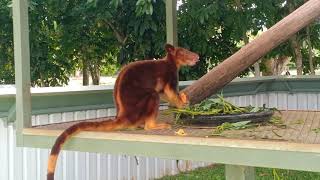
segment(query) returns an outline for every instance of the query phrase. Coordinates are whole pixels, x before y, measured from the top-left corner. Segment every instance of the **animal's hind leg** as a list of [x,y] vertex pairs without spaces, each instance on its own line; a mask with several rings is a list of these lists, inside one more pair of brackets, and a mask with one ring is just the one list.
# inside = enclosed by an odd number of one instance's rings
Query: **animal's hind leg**
[[159,129],[168,129],[172,126],[166,123],[157,123],[156,121],[157,115],[158,117],[159,105],[160,102],[158,94],[153,94],[148,100],[146,104],[146,110],[143,117],[142,117],[145,123],[144,129],[146,130]]
[[171,125],[166,123],[158,123],[156,122],[156,118],[151,116],[149,118],[148,116],[145,120],[145,124],[144,129],[147,130],[163,129],[170,129],[171,127]]

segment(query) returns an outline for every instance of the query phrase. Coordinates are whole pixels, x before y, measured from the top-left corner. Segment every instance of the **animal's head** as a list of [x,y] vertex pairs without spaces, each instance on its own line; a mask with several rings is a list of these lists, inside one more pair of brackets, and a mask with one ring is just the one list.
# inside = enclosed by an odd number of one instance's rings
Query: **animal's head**
[[175,47],[170,44],[166,44],[165,47],[167,54],[168,58],[175,61],[175,62],[178,67],[183,66],[192,66],[196,64],[199,60],[199,55],[196,53],[190,51],[186,49],[179,47]]

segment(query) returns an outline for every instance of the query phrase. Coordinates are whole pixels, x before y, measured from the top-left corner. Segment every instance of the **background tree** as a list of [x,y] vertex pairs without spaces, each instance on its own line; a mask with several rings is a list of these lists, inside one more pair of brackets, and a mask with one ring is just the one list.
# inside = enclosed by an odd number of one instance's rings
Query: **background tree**
[[11,14],[10,9],[8,6],[9,1],[7,0],[0,0],[0,31],[0,84],[14,84],[14,73],[13,52],[13,30]]
[[70,57],[64,49],[61,38],[62,38],[63,34],[60,23],[64,13],[63,8],[58,10],[59,6],[64,4],[58,4],[52,0],[48,0],[44,1],[40,0],[34,0],[30,2],[29,8],[30,34],[31,68],[31,77],[33,85],[44,86],[55,86],[60,85],[67,84],[70,76],[74,70],[74,66],[75,62]]
[[[112,75],[123,65],[139,59],[149,59],[162,57],[164,53],[163,46],[166,40],[165,35],[165,0],[140,0],[132,1],[112,0],[71,0],[67,1],[45,0],[29,0],[29,7],[31,62],[31,78],[33,86],[58,86],[67,84],[71,75],[77,70],[81,69],[83,73],[84,86],[88,84],[91,75],[93,84],[99,84],[100,74]],[[210,69],[235,52],[245,44],[273,25],[303,3],[306,0],[273,0],[267,3],[255,0],[182,0],[178,12],[178,27],[179,45],[190,49],[200,54],[201,60],[197,66],[190,68],[183,68],[180,73],[180,80],[198,79]],[[299,74],[313,74],[320,62],[320,27],[319,22],[315,22],[275,49],[264,57],[260,68],[264,75],[280,75],[290,61],[297,69]],[[0,83],[14,83],[14,77],[12,31],[12,17],[9,0],[0,0]],[[250,70],[246,70],[241,76],[247,75]]]
[[232,31],[226,27],[223,16],[226,16],[228,7],[223,2],[207,0],[200,1],[188,0],[183,0],[178,12],[178,25],[179,45],[190,49],[200,54],[200,62],[195,66],[191,68],[185,68],[180,71],[180,79],[183,80],[197,79],[207,72],[210,69],[215,66],[224,59],[234,53],[238,49],[236,41],[232,35]]
[[[163,1],[157,1],[152,3],[148,1],[139,1],[137,2],[131,1],[124,3],[121,1],[103,1],[98,0],[94,1],[74,1],[74,3],[69,2],[68,16],[66,16],[63,23],[64,35],[64,44],[69,50],[73,51],[73,55],[79,63],[83,70],[84,78],[84,85],[88,85],[88,77],[87,72],[89,71],[93,80],[93,84],[99,84],[99,78],[102,67],[109,63],[111,59],[105,57],[116,57],[111,54],[118,54],[117,58],[119,64],[124,64],[136,59],[160,57],[165,39],[165,7]],[[153,12],[154,7],[157,11]]]
[[[275,61],[273,64],[287,63],[287,61],[283,61],[284,57],[293,63],[298,75],[307,74],[313,74],[313,69],[318,66],[319,62],[317,63],[319,56],[312,54],[316,51],[320,49],[319,42],[318,44],[320,38],[319,33],[319,21],[311,24],[297,33],[288,41],[284,43],[275,49],[266,56],[268,60]],[[265,8],[268,9],[272,9],[271,13],[266,13],[267,16],[265,17],[266,27],[268,28],[276,21],[278,21],[303,4],[306,1],[300,0],[282,0],[274,4],[274,8]],[[310,51],[308,44],[313,45]],[[308,29],[312,28],[312,31],[308,30]],[[275,0],[272,1],[276,2]]]

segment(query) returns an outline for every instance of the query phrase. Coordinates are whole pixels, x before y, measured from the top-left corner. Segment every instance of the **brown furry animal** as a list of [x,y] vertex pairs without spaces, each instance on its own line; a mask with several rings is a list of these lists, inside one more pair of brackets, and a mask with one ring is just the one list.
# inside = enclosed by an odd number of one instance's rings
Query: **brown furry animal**
[[57,161],[58,155],[64,143],[73,135],[81,131],[108,131],[122,129],[139,127],[144,125],[144,130],[160,129],[164,129],[172,127],[169,124],[156,122],[159,106],[160,99],[160,94],[169,102],[179,108],[180,108],[186,105],[188,101],[186,95],[182,93],[179,94],[176,89],[178,81],[178,71],[181,66],[192,66],[196,64],[199,59],[199,55],[183,48],[173,46],[167,43],[165,47],[167,54],[162,60],[150,60],[133,62],[124,67],[121,71],[116,81],[114,89],[114,98],[117,111],[116,118],[113,120],[108,120],[100,122],[81,122],[66,129],[57,139],[51,151],[48,163],[47,180],[54,180],[54,173]]

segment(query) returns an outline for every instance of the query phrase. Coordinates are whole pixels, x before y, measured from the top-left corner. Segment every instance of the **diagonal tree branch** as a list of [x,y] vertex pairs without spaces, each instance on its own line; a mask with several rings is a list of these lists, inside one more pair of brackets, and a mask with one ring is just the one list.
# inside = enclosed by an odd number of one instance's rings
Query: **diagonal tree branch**
[[235,78],[244,70],[254,63],[263,56],[271,50],[290,38],[293,35],[301,29],[305,27],[309,24],[319,16],[320,16],[320,0],[310,0],[286,17],[280,21],[268,30],[242,48],[240,50],[213,69],[205,75],[182,91],[189,97],[190,104],[194,104],[199,102],[210,96],[218,91]]

